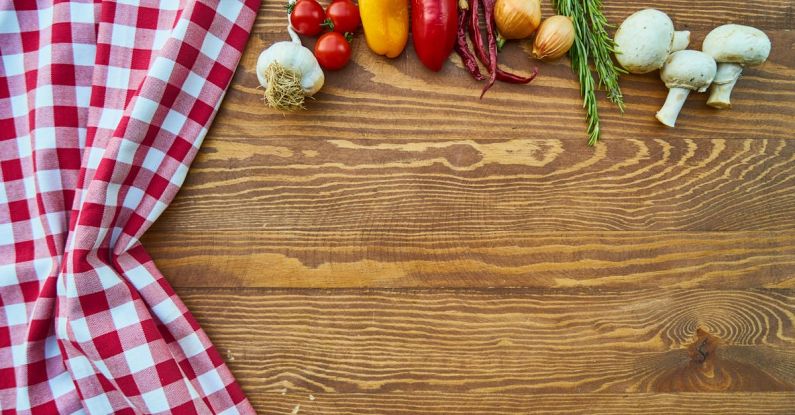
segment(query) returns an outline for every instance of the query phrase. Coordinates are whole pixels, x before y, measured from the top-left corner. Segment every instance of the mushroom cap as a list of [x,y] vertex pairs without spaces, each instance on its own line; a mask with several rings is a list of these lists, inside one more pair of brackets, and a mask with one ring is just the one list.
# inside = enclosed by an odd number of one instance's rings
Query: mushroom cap
[[616,47],[616,58],[620,65],[632,73],[647,73],[662,67],[671,50],[674,33],[673,21],[664,12],[654,9],[645,9],[634,13],[625,19],[617,30],[614,39]]
[[733,24],[726,24],[713,29],[705,38],[702,45],[702,50],[714,58],[717,62],[736,63],[743,65],[758,65],[767,60],[771,47],[771,43],[767,35],[760,30],[749,26]]
[[683,50],[672,53],[668,58],[660,73],[660,77],[665,84],[667,88],[684,88],[701,92],[705,91],[712,82],[715,76],[717,68],[715,60],[710,56],[703,52],[692,50]]

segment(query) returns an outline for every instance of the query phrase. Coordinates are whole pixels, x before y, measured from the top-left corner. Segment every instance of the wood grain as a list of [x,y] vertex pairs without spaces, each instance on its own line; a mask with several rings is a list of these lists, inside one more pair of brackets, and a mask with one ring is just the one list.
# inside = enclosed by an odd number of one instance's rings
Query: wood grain
[[712,413],[711,409],[719,409],[721,414],[751,415],[788,414],[795,412],[795,393],[738,393],[732,394],[716,393],[638,394],[596,394],[588,393],[566,394],[483,394],[427,393],[345,394],[330,393],[300,394],[262,393],[253,396],[252,402],[263,414],[332,415],[504,415],[529,414],[566,414],[571,415],[646,414],[690,415],[697,413]]
[[258,230],[311,232],[414,233],[466,232],[627,231],[686,231],[795,230],[795,140],[732,140],[638,139],[608,140],[593,150],[579,141],[550,139],[410,141],[298,138],[274,144],[251,144],[237,137],[209,141],[196,161],[178,199],[173,202],[157,229],[175,231],[211,229],[242,231]]
[[308,288],[407,287],[594,287],[620,289],[647,287],[758,288],[762,287],[795,288],[795,232],[601,232],[525,233],[513,231],[453,232],[400,232],[385,229],[316,232],[310,231],[223,231],[209,233],[177,231],[150,233],[143,244],[157,253],[156,264],[176,287],[301,287]]
[[296,393],[369,393],[376,401],[381,393],[450,393],[513,394],[550,393],[753,392],[795,391],[795,293],[784,290],[727,290],[557,291],[510,289],[476,290],[256,290],[180,289],[180,295],[201,322],[249,394],[278,393],[284,389]]
[[[511,44],[501,53],[500,62],[513,71],[526,73],[538,65],[541,74],[529,85],[511,85],[499,83],[482,100],[478,99],[482,85],[471,79],[454,54],[439,74],[426,70],[417,59],[411,45],[398,58],[391,60],[371,54],[361,35],[353,42],[353,60],[344,70],[328,74],[323,90],[308,105],[310,111],[286,114],[267,108],[263,103],[255,73],[256,58],[263,49],[275,41],[284,40],[284,33],[256,33],[252,35],[225,102],[214,124],[214,135],[219,136],[250,137],[262,142],[282,142],[300,138],[324,138],[384,140],[430,140],[492,138],[513,139],[571,139],[580,144],[585,140],[585,124],[577,83],[566,59],[547,64],[528,60],[529,44]],[[693,94],[686,103],[675,130],[663,126],[653,117],[664,101],[667,90],[656,74],[622,76],[621,84],[628,107],[624,115],[604,101],[601,113],[604,141],[618,141],[628,138],[758,138],[791,139],[795,130],[795,32],[788,30],[767,31],[774,45],[768,62],[761,66],[747,69],[732,95],[733,109],[724,111],[705,106],[706,94]],[[709,29],[693,31],[693,45],[698,47]],[[306,45],[311,48],[314,42],[307,38]]]
[[[283,1],[264,1],[236,75],[181,193],[142,241],[217,346],[260,414],[490,414],[547,413],[584,414],[795,413],[795,95],[795,8],[790,0],[708,1],[605,1],[607,17],[616,24],[638,8],[657,7],[669,13],[679,29],[691,30],[695,49],[712,27],[729,22],[752,25],[766,31],[774,44],[768,63],[745,71],[732,96],[734,109],[722,112],[705,106],[705,94],[691,95],[674,130],[661,126],[653,117],[667,92],[656,74],[624,76],[621,81],[628,109],[622,114],[608,104],[601,105],[603,142],[587,148],[578,86],[566,59],[551,64],[527,60],[527,43],[510,44],[499,58],[504,67],[524,74],[537,65],[542,73],[530,86],[497,84],[482,101],[477,99],[481,85],[471,80],[454,55],[438,75],[422,68],[411,46],[396,60],[371,55],[360,33],[353,43],[353,62],[342,71],[327,74],[326,85],[303,113],[283,114],[264,107],[254,72],[256,57],[268,44],[285,39]],[[544,16],[551,15],[550,2],[544,1]]]

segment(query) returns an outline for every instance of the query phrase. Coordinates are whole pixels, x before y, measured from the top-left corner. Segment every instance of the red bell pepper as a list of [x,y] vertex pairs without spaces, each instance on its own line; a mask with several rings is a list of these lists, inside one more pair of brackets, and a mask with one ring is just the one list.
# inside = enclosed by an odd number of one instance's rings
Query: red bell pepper
[[451,53],[456,42],[456,36],[458,27],[457,14],[457,0],[412,0],[412,32],[414,47],[419,59],[425,66],[434,71],[439,71],[445,61]]

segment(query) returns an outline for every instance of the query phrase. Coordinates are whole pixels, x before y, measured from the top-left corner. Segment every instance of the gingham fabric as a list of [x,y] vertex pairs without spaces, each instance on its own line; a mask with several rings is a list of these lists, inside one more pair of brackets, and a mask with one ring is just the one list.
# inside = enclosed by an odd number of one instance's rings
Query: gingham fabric
[[259,0],[63,1],[0,0],[0,283],[0,410],[5,414],[254,413],[215,349],[139,243],[139,238],[173,199],[184,178],[236,68],[259,5]]

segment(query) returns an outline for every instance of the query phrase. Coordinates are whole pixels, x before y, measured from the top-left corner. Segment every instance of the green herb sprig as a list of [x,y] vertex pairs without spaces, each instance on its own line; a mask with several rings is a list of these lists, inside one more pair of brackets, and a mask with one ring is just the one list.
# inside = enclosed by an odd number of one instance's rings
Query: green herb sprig
[[[614,64],[611,56],[615,51],[615,45],[613,40],[606,31],[609,25],[603,13],[601,0],[554,0],[555,6],[559,14],[571,17],[575,28],[575,42],[569,53],[573,70],[577,73],[580,85],[580,90],[587,116],[588,145],[595,145],[600,136],[600,122],[597,102],[596,91],[600,86],[606,90],[608,100],[612,101],[623,113],[624,107],[623,96],[618,81],[620,74],[626,72]],[[589,65],[592,59],[595,70],[599,78],[597,83]]]

